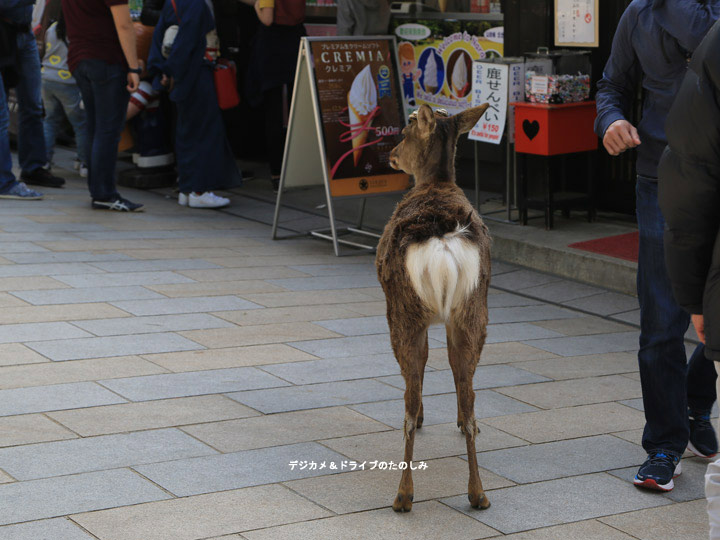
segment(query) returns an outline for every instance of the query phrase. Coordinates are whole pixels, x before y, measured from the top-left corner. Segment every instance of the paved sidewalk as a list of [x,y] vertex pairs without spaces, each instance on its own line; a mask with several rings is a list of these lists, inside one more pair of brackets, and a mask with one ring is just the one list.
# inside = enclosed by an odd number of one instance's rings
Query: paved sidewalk
[[390,350],[382,294],[375,277],[372,256],[334,258],[328,244],[313,240],[270,241],[268,226],[226,213],[188,209],[154,193],[122,191],[129,199],[147,204],[145,213],[129,215],[90,210],[86,188],[72,179],[66,189],[50,191],[42,202],[0,202],[0,540],[50,540],[354,539],[697,540],[708,538],[702,482],[706,461],[686,457],[674,491],[666,495],[639,491],[628,482],[646,455],[638,444],[643,421],[636,358],[636,299],[503,263],[494,263],[489,338],[476,375],[479,465],[492,507],[482,512],[468,508],[465,442],[455,425],[455,399],[442,328],[432,328],[424,392],[425,425],[416,438],[415,459],[425,461],[428,469],[415,472],[415,504],[410,514],[396,514],[390,509],[400,472],[371,469],[372,463],[402,460],[403,382]]

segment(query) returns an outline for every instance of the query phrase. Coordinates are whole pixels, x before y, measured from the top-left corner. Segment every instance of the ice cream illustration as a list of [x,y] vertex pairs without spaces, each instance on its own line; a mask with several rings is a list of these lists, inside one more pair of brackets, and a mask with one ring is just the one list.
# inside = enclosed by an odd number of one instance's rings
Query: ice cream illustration
[[446,12],[448,0],[438,0],[438,6],[440,11],[442,12]]
[[438,88],[437,66],[437,62],[435,58],[435,54],[431,51],[424,68],[424,83],[425,89],[428,93],[435,94]]
[[352,139],[354,165],[357,166],[362,153],[362,147],[366,142],[374,113],[378,105],[377,90],[371,72],[370,66],[366,65],[355,78],[347,95],[350,126],[354,129],[355,135]]
[[451,89],[453,93],[459,97],[464,97],[467,93],[469,85],[468,76],[468,72],[464,57],[460,55],[455,63],[452,74],[451,81]]

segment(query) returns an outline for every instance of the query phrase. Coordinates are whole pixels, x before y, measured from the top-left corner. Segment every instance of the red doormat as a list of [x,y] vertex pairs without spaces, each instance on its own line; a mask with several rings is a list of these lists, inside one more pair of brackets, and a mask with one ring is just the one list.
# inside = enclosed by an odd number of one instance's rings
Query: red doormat
[[605,255],[622,259],[634,262],[638,262],[639,236],[639,232],[635,232],[570,244],[568,247]]

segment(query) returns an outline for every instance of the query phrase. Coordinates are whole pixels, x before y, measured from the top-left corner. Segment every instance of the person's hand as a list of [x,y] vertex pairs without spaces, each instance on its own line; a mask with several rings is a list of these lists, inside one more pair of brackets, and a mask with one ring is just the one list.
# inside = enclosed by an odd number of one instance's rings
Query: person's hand
[[162,86],[166,88],[168,92],[172,91],[172,90],[174,86],[174,79],[171,77],[166,76],[168,75],[163,74],[160,82]]
[[702,314],[699,315],[693,314],[691,318],[693,325],[700,340],[704,345],[706,341],[705,339],[704,324],[704,318]]
[[636,128],[632,124],[625,120],[617,120],[608,127],[603,138],[603,144],[610,155],[617,156],[627,150],[639,146],[641,142]]
[[138,90],[140,81],[139,75],[136,73],[128,73],[127,76],[128,85],[126,87],[129,93],[133,93]]

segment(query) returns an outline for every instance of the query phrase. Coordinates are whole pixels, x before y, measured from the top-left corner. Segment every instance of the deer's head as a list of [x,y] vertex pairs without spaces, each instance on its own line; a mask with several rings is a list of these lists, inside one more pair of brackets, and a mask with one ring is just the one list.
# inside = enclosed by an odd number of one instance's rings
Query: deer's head
[[469,132],[488,108],[488,103],[483,105],[469,109],[451,117],[437,111],[433,112],[429,106],[423,104],[418,111],[412,115],[409,125],[404,128],[402,133],[404,137],[400,144],[390,152],[390,166],[415,176],[416,185],[431,182],[455,181],[454,164],[457,140],[461,134]]

